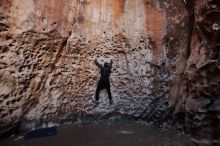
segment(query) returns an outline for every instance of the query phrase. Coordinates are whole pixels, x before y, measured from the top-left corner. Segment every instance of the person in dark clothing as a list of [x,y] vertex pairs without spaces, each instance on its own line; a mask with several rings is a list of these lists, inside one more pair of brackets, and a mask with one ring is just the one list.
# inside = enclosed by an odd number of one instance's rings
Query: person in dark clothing
[[100,79],[97,86],[95,97],[95,103],[98,104],[100,90],[101,92],[104,89],[106,89],[108,94],[109,102],[111,104],[113,103],[112,96],[111,97],[110,83],[109,79],[111,71],[112,65],[113,64],[112,59],[111,59],[110,63],[105,62],[104,65],[104,66],[100,64],[99,64],[97,60],[95,60],[95,64],[100,68],[100,72],[101,74]]

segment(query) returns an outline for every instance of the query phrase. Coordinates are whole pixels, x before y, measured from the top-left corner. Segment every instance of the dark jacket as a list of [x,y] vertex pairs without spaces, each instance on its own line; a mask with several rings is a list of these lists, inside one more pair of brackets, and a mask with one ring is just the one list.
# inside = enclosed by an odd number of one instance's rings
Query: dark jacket
[[110,73],[111,73],[112,63],[113,65],[112,59],[110,63],[105,62],[105,63],[106,64],[102,65],[97,62],[97,60],[95,60],[95,64],[100,68],[100,74],[101,72],[100,80],[103,81],[109,81]]

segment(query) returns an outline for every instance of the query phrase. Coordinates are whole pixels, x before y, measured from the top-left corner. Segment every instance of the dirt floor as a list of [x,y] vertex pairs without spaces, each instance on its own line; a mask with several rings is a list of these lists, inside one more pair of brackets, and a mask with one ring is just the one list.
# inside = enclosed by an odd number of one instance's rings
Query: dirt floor
[[121,122],[119,123],[104,123],[82,124],[74,124],[61,126],[56,128],[56,134],[52,136],[34,138],[30,138],[26,139],[21,135],[13,135],[8,138],[2,139],[0,141],[0,146],[195,146],[186,135],[182,134],[175,133],[164,129],[158,128],[154,126],[150,126],[144,123],[140,122]]

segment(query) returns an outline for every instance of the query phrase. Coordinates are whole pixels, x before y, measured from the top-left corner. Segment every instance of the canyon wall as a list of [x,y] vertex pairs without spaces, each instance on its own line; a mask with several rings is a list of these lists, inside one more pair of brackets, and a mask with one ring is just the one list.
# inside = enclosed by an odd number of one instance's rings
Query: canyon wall
[[188,41],[187,46],[183,49],[179,48],[179,61],[173,66],[176,70],[175,74],[172,74],[173,78],[170,82],[170,97],[176,101],[174,113],[174,117],[184,123],[188,132],[192,134],[194,141],[200,145],[206,144],[209,145],[219,145],[220,131],[220,104],[220,71],[219,65],[220,59],[219,52],[220,48],[219,44],[220,40],[220,1],[215,0],[211,0],[207,1],[205,0],[203,1],[194,1],[188,2],[187,9],[189,16],[189,22],[191,26],[189,26],[188,37]]
[[[206,0],[197,1],[191,0],[63,0],[0,0],[0,7],[0,91],[0,123],[1,133],[8,131],[19,125],[25,129],[31,129],[87,119],[101,119],[117,115],[123,115],[166,124],[174,124],[178,128],[184,128],[193,135],[196,142],[200,139],[208,139],[204,142],[219,143],[219,120],[220,116],[219,85],[219,2],[215,0],[210,1]],[[110,107],[105,90],[100,95],[100,104],[95,107],[93,100],[99,76],[99,70],[94,63],[95,58],[101,63],[113,59],[113,67],[110,79],[114,103]]]

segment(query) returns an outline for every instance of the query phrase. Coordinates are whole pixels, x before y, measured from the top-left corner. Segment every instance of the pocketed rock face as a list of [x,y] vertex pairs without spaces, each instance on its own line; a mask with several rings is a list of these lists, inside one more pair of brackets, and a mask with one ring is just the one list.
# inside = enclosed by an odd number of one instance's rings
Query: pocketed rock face
[[[30,129],[84,119],[101,119],[118,114],[162,123],[166,123],[172,119],[172,112],[176,121],[188,129],[196,139],[202,137],[217,142],[219,135],[219,27],[219,2],[214,0],[210,1],[176,0],[69,0],[62,1],[55,0],[0,0],[0,91],[0,125],[1,133],[8,131],[21,123],[23,129]],[[99,78],[99,69],[93,64],[96,57],[101,64],[113,58],[113,68],[110,80],[114,105],[109,106],[106,92],[100,93],[100,106],[94,106],[93,100],[97,82]]]
[[[14,0],[12,1],[1,1],[1,68],[0,72],[1,76],[1,100],[0,104],[1,128],[1,133],[12,129],[21,122],[24,129],[30,129],[42,127],[85,118],[93,117],[100,119],[114,115],[122,115],[149,119],[147,120],[161,121],[167,117],[168,102],[166,99],[167,81],[161,81],[161,75],[166,73],[159,68],[163,61],[163,52],[161,48],[161,39],[165,30],[165,10],[156,7],[160,7],[160,3],[141,1],[142,0],[132,1],[117,0],[113,1],[91,0],[76,1],[72,0],[59,2],[54,0],[46,1],[30,1]],[[109,106],[107,95],[104,91],[100,95],[100,102],[99,106],[94,106],[93,100],[97,83],[99,79],[99,71],[93,61],[98,58],[99,63],[113,59],[113,68],[111,76],[111,87],[114,105]],[[149,7],[149,17],[146,13]],[[155,16],[155,20],[148,21]]]
[[58,35],[54,33],[46,34],[36,34],[32,32],[26,32],[21,35],[12,37],[11,40],[7,40],[8,36],[3,34],[2,37],[4,43],[7,43],[1,47],[2,51],[1,56],[1,122],[3,126],[2,130],[6,125],[10,124],[15,126],[17,122],[24,118],[25,114],[28,113],[28,110],[37,104],[39,100],[38,96],[41,96],[41,92],[45,87],[47,79],[48,74],[52,72],[55,64],[58,59],[60,51],[64,46],[66,40],[62,38]]

